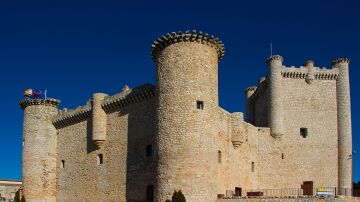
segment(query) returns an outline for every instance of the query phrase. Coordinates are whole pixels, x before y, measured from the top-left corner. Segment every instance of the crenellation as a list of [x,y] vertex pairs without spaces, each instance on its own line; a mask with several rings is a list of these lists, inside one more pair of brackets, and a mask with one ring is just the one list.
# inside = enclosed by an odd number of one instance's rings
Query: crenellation
[[88,104],[81,106],[79,106],[72,110],[64,108],[63,110],[60,110],[59,114],[55,116],[54,117],[52,121],[54,125],[57,129],[71,125],[71,124],[80,122],[87,119],[87,118],[91,116],[91,105],[89,102]]
[[180,31],[176,33],[177,32],[168,33],[160,37],[153,42],[151,55],[154,60],[156,60],[157,56],[162,50],[164,48],[171,44],[175,43],[184,42],[195,42],[199,43],[213,47],[216,51],[218,55],[218,60],[220,61],[223,56],[224,56],[225,50],[223,42],[221,41],[217,38],[212,35],[210,36],[206,33],[201,32],[201,31],[198,32],[195,30],[190,31],[186,31],[185,34]]
[[151,98],[155,96],[155,87],[151,84],[144,84],[144,85],[134,88],[135,89],[126,88],[121,92],[112,96],[109,96],[105,98],[102,104],[102,108],[104,109],[106,113],[110,113],[118,110],[123,107],[128,106],[126,105],[137,103]]
[[301,66],[300,68],[292,67],[293,68],[284,67],[282,71],[282,76],[285,78],[302,79],[306,79],[308,75],[309,71],[311,71],[312,72],[314,76],[313,79],[322,80],[336,80],[338,72],[338,70],[333,68],[334,69],[329,69],[317,67],[310,67],[312,68]]
[[44,99],[33,99],[25,98],[21,100],[20,103],[21,108],[24,109],[29,106],[36,105],[42,105],[47,106],[58,107],[61,103],[61,101],[57,99],[50,98]]

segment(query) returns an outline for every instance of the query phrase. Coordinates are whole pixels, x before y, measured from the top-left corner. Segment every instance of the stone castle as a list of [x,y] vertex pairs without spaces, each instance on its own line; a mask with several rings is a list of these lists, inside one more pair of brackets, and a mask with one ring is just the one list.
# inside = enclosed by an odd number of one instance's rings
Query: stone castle
[[23,176],[24,194],[28,202],[57,201],[162,201],[171,200],[174,190],[181,190],[188,202],[216,201],[218,196],[233,194],[244,196],[248,193],[256,193],[268,189],[280,190],[287,188],[304,189],[308,186],[314,187],[335,187],[338,195],[350,195],[352,186],[352,139],[348,59],[344,58],[334,60],[331,68],[317,68],[311,60],[298,68],[283,66],[283,57],[275,54],[267,59],[268,76],[260,78],[258,85],[245,89],[246,105],[246,117],[240,112],[229,113],[218,105],[218,65],[224,54],[224,45],[219,39],[206,33],[193,31],[166,34],[153,42],[151,55],[156,64],[156,85],[146,84],[133,88],[125,87],[117,94],[94,93],[93,98],[84,105],[71,110],[67,109],[57,110],[60,101],[56,99],[24,99],[19,103],[24,112],[23,137]]

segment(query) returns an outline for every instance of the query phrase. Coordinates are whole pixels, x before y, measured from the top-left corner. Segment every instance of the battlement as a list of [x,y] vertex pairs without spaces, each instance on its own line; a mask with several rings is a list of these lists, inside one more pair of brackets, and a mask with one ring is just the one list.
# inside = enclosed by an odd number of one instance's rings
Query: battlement
[[106,113],[110,113],[118,110],[121,108],[131,104],[137,103],[155,96],[155,87],[151,84],[148,83],[141,86],[131,89],[125,89],[120,93],[116,94],[112,96],[105,97],[105,98],[102,104],[102,107]]
[[244,89],[245,94],[246,93],[249,91],[256,91],[257,87],[258,86],[251,86]]
[[158,38],[153,42],[152,47],[151,56],[154,61],[156,60],[158,54],[166,47],[172,44],[182,42],[195,42],[207,45],[213,47],[217,52],[219,61],[222,59],[225,53],[225,48],[223,42],[216,37],[207,33],[203,33],[202,31],[191,30],[193,31],[187,31],[184,33],[181,31],[176,32],[168,33]]
[[[122,92],[114,95],[105,97],[105,98],[101,105],[103,109],[106,113],[111,113],[117,111],[126,106],[143,101],[155,96],[155,87],[151,84],[148,83],[132,89],[128,88],[124,88]],[[60,128],[65,127],[69,125],[83,121],[90,117],[92,108],[91,104],[92,100],[89,100],[86,105],[80,106],[74,109],[70,110],[66,109],[60,110],[58,115],[53,118],[53,123],[56,128]]]
[[[288,67],[283,66],[282,72],[281,73],[284,78],[304,79],[306,79],[307,75],[309,72],[308,67],[304,66],[301,66],[298,68],[294,66]],[[328,69],[324,67],[320,68],[321,67],[312,67],[313,69],[314,78],[318,80],[336,80],[338,73],[337,69]]]
[[72,110],[64,109],[59,111],[58,115],[54,117],[53,122],[54,125],[57,129],[60,128],[70,125],[74,123],[77,123],[87,119],[91,114],[91,106],[89,101],[86,105],[77,107],[77,108]]
[[21,108],[24,109],[29,106],[34,105],[43,105],[47,106],[58,107],[60,105],[61,101],[57,99],[50,98],[44,99],[33,99],[25,98],[21,100],[20,103]]
[[278,55],[274,55],[270,56],[268,59],[267,57],[266,63],[269,64],[273,62],[274,61],[278,61],[283,62],[284,60],[284,58],[282,56]]
[[339,58],[337,59],[336,59],[332,61],[332,65],[335,65],[341,63],[350,63],[350,59],[346,58]]

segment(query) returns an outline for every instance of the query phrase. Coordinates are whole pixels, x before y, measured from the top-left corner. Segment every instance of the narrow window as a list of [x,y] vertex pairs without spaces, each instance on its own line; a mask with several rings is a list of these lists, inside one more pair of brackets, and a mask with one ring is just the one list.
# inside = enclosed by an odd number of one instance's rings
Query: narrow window
[[65,160],[61,160],[61,168],[65,168]]
[[146,188],[146,201],[153,201],[154,199],[154,189],[153,185],[148,185]]
[[153,154],[153,150],[152,145],[147,145],[146,148],[146,155],[147,157],[151,157]]
[[97,160],[98,165],[103,164],[103,154],[98,154],[98,162]]
[[195,102],[197,103],[197,109],[199,109],[203,110],[204,109],[204,105],[203,101],[199,101]]
[[307,138],[308,134],[308,129],[306,128],[300,128],[300,134],[303,138]]
[[254,172],[255,170],[255,165],[253,161],[251,164],[251,172]]
[[218,150],[218,163],[221,163],[222,159],[221,152],[222,151]]
[[282,153],[281,158],[284,159],[284,153]]

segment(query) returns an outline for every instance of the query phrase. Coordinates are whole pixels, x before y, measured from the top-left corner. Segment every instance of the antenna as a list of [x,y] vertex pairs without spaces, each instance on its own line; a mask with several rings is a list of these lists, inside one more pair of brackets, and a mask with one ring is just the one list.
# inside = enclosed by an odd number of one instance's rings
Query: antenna
[[270,42],[270,56],[274,55],[273,54],[272,42],[271,44]]

